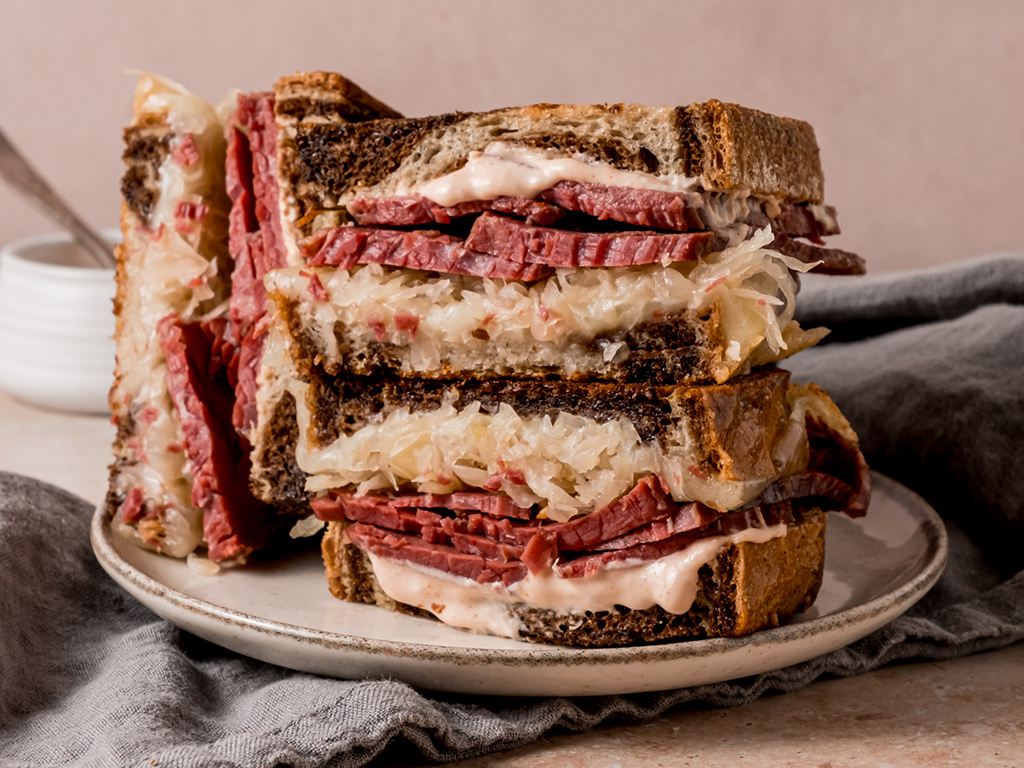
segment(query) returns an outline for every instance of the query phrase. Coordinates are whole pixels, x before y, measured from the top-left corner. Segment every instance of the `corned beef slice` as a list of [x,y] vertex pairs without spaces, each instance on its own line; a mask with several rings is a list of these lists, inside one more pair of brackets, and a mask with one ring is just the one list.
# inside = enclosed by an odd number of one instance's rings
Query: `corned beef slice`
[[540,193],[538,197],[567,210],[582,212],[602,220],[612,220],[642,227],[680,231],[702,230],[707,228],[699,212],[692,207],[682,195],[666,192],[581,182],[563,181]]
[[392,506],[401,507],[432,508],[445,508],[451,510],[461,510],[476,511],[495,517],[509,517],[529,520],[533,509],[516,506],[509,497],[499,494],[479,492],[458,492],[444,495],[401,495],[391,497],[389,502]]
[[[721,248],[724,241],[712,231],[664,233],[638,231],[607,233],[585,232],[539,227],[487,211],[476,219],[466,240],[432,230],[394,230],[359,227],[324,228],[301,242],[300,248],[309,265],[330,265],[349,270],[357,264],[377,263],[388,266],[507,279],[536,280],[546,276],[556,267],[619,267],[659,263],[664,260],[687,261]],[[779,250],[804,262],[822,261],[816,271],[840,274],[863,273],[863,260],[842,250],[817,247],[779,235],[776,241]]]
[[596,550],[610,550],[626,548],[636,544],[659,541],[683,532],[699,529],[709,525],[727,513],[715,510],[700,503],[695,502],[678,506],[668,517],[655,520],[640,526],[619,537],[603,541],[590,548]]
[[[423,196],[402,196],[379,198],[356,198],[348,203],[348,211],[360,225],[413,226],[435,223],[448,224],[452,219],[488,211],[511,214],[540,226],[549,226],[563,217],[563,211],[581,212],[600,220],[611,220],[644,228],[689,231],[710,229],[708,218],[684,196],[677,193],[565,180],[538,194],[537,200],[514,197],[499,197],[492,200],[469,201],[450,207],[441,206]],[[838,225],[819,222],[807,206],[796,206],[783,203],[771,223],[774,231],[794,237],[818,238],[839,233]],[[770,222],[764,214],[756,214],[746,221],[759,227]],[[831,220],[835,222],[835,209],[826,207]]]
[[555,563],[558,557],[558,547],[554,536],[544,530],[540,530],[531,539],[528,545],[521,550],[520,558],[531,574],[538,575]]
[[242,340],[239,355],[237,380],[234,389],[234,401],[231,418],[232,424],[242,437],[244,444],[248,443],[247,435],[257,419],[257,408],[256,399],[257,381],[266,335],[258,324],[251,327]]
[[229,367],[222,359],[224,324],[183,324],[173,312],[161,321],[158,328],[159,339],[167,361],[167,385],[184,434],[185,450],[193,476],[192,503],[203,510],[204,534],[212,561],[239,560],[264,545],[267,539],[272,508],[253,499],[246,483],[249,459],[229,421],[234,399],[227,375]]
[[358,263],[373,263],[414,269],[511,279],[536,280],[550,272],[544,268],[559,267],[626,266],[654,263],[666,258],[674,260],[691,260],[708,251],[715,238],[713,233],[658,234],[637,232],[615,233],[585,233],[531,226],[517,220],[485,212],[476,220],[466,241],[431,230],[404,231],[349,227],[322,230],[301,243],[302,250],[310,265],[330,265],[349,270]]
[[[232,205],[229,215],[229,250],[234,261],[230,302],[230,314],[237,339],[241,340],[262,313],[265,306],[265,293],[259,268],[266,263],[263,254],[263,239],[256,213],[253,185],[253,162],[248,135],[235,125],[229,132],[226,162],[226,186]],[[236,122],[244,125],[248,122],[245,116],[252,106],[251,101],[240,96]]]
[[661,234],[639,231],[612,233],[590,233],[531,226],[520,221],[488,212],[481,215],[474,223],[465,244],[470,250],[497,255],[515,262],[536,263],[554,267],[615,267],[651,264],[663,261],[688,261],[713,250],[717,239],[712,232]]
[[848,494],[842,501],[844,511],[852,517],[860,517],[865,515],[871,498],[871,483],[869,469],[863,456],[858,447],[830,429],[823,423],[815,419],[808,419],[807,428],[810,452],[808,470],[826,475],[841,481],[849,489]]
[[794,519],[789,503],[754,507],[730,513],[703,528],[686,532],[658,541],[640,543],[616,550],[585,554],[575,559],[555,565],[556,573],[565,578],[576,578],[592,575],[608,564],[614,562],[658,559],[682,550],[700,539],[732,534],[750,528],[768,527],[781,523],[791,524]]
[[143,492],[140,487],[133,487],[127,494],[120,507],[120,511],[122,522],[126,524],[133,524],[137,523],[144,518],[146,511]]
[[507,517],[528,520],[532,515],[532,508],[517,507],[509,497],[499,494],[479,492],[461,492],[449,494],[417,494],[386,496],[358,496],[332,491],[329,495],[313,499],[311,505],[323,520],[343,520],[346,512],[360,508],[419,509],[429,509],[438,508],[452,510],[481,512],[492,517]]
[[426,566],[481,583],[501,582],[507,585],[526,577],[526,565],[516,561],[489,560],[477,554],[461,552],[451,546],[429,543],[415,536],[385,531],[366,524],[356,523],[346,528],[346,533],[351,541],[362,549],[380,557],[401,562]]
[[[312,500],[311,505],[318,519],[329,521],[351,521],[365,523],[392,530],[432,536],[431,540],[447,541],[457,534],[475,535],[479,534],[504,543],[512,545],[517,539],[509,532],[515,528],[526,530],[525,540],[529,540],[540,527],[535,523],[528,525],[505,518],[497,519],[473,512],[459,516],[445,516],[429,509],[413,508],[394,503],[386,497],[372,496],[358,497],[346,494],[332,494]],[[418,498],[437,498],[433,497],[413,497]]]
[[300,248],[311,266],[329,265],[349,270],[357,264],[375,263],[395,267],[505,279],[538,280],[550,274],[551,270],[544,265],[516,263],[497,255],[478,253],[468,250],[460,239],[429,230],[407,232],[398,230],[386,230],[357,227],[342,227],[322,230],[300,242]]
[[240,371],[232,411],[232,424],[241,434],[247,434],[256,420],[256,378],[264,342],[257,325],[266,312],[266,296],[263,280],[268,270],[286,266],[281,220],[279,216],[276,147],[276,125],[273,113],[273,94],[239,94],[234,128],[230,131],[226,164],[227,187],[232,203],[229,222],[229,250],[235,262],[230,303],[233,337],[241,349]]
[[555,539],[559,551],[577,551],[591,548],[605,541],[618,537],[637,527],[670,515],[678,505],[670,496],[668,488],[658,475],[642,478],[629,493],[608,505],[590,514],[577,517],[567,522],[546,526]]
[[448,207],[441,206],[423,196],[399,196],[382,198],[356,198],[347,204],[348,211],[361,226],[411,226],[435,223],[449,224],[452,219],[488,211],[494,211],[524,218],[531,223],[547,226],[556,222],[564,216],[563,210],[555,205],[519,197],[499,197],[492,200],[469,201]]
[[277,178],[278,171],[276,141],[277,131],[274,113],[274,97],[270,92],[239,97],[239,117],[245,117],[252,159],[252,178],[256,215],[264,242],[265,263],[259,274],[260,280],[268,270],[287,266],[287,257],[284,242],[283,227],[279,211],[279,190]]
[[795,240],[786,235],[778,235],[771,246],[782,253],[805,263],[822,262],[813,268],[814,272],[821,274],[846,275],[862,275],[866,273],[866,265],[864,261],[859,255],[839,249],[821,247]]

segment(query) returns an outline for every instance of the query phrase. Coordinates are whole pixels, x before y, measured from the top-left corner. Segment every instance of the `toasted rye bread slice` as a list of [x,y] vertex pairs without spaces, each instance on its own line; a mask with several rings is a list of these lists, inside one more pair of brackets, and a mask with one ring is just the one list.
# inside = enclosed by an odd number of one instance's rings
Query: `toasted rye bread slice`
[[[712,562],[700,568],[697,596],[688,613],[672,615],[657,605],[646,610],[587,611],[576,613],[539,609],[523,604],[510,604],[510,612],[520,623],[518,640],[585,647],[617,646],[687,638],[739,636],[775,626],[795,613],[805,610],[814,602],[822,581],[827,513],[814,509],[805,512],[784,536],[761,543],[744,542],[726,545]],[[345,523],[329,522],[321,544],[329,591],[345,601],[369,603],[391,610],[418,616],[433,616],[420,608],[395,601],[380,588],[368,557],[344,536]]]
[[328,122],[353,122],[382,118],[402,118],[401,114],[368,93],[359,86],[338,73],[318,71],[310,73],[298,73],[280,78],[274,86],[275,102],[275,114],[279,123],[298,122],[316,117]]
[[729,190],[747,188],[753,193],[780,197],[789,202],[822,203],[824,193],[824,182],[818,147],[812,126],[806,122],[772,115],[738,105],[712,100],[686,106],[680,131],[685,148],[687,175],[701,177],[709,188]]
[[[279,79],[273,88],[273,108],[276,131],[276,169],[279,176],[279,195],[278,206],[285,251],[292,264],[303,264],[296,252],[294,224],[306,216],[308,209],[301,197],[296,198],[295,191],[306,187],[297,147],[297,135],[303,135],[314,127],[339,126],[382,118],[400,119],[402,114],[386,105],[340,74],[327,72],[299,73]],[[272,202],[266,201],[268,208],[273,208]]]
[[293,183],[287,191],[296,201],[298,228],[303,235],[341,221],[338,212],[354,195],[377,197],[415,193],[421,185],[463,167],[470,153],[484,150],[492,142],[547,151],[554,157],[588,158],[598,164],[657,177],[673,174],[699,178],[707,190],[741,190],[791,203],[822,203],[824,183],[817,142],[810,124],[717,100],[683,107],[649,107],[631,104],[572,105],[543,104],[478,113],[456,113],[408,119],[387,119],[347,124],[309,120],[295,126],[295,154],[282,164],[282,176]]

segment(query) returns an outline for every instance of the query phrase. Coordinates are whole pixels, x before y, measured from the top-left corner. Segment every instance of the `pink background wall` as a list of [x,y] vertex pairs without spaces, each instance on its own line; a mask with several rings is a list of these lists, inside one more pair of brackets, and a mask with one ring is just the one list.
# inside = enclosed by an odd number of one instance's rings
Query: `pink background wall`
[[[148,69],[173,78],[212,100],[229,88],[267,89],[280,74],[319,68],[340,71],[407,115],[548,101],[628,101],[681,104],[713,97],[808,120],[816,127],[827,177],[826,198],[838,208],[845,233],[833,243],[860,252],[877,271],[930,265],[1005,249],[1024,249],[1024,50],[1024,3],[878,0],[851,2],[605,2],[408,0],[391,2],[184,0],[156,4],[122,0],[93,0],[87,3],[0,0],[3,33],[0,48],[0,125],[83,214],[97,226],[117,223],[121,126],[128,121],[133,80],[122,69]],[[0,184],[0,242],[52,229],[48,223]]]

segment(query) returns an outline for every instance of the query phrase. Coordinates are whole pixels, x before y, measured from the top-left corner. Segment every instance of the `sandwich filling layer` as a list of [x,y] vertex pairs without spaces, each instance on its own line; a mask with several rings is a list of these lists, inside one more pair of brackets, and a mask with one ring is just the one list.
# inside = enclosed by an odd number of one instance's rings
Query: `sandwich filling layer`
[[133,123],[125,132],[127,171],[121,185],[126,199],[122,225],[123,243],[120,247],[116,312],[118,317],[116,378],[110,394],[111,409],[118,428],[110,490],[115,530],[138,544],[182,558],[203,543],[203,513],[192,501],[193,473],[183,448],[184,435],[167,382],[167,360],[156,329],[169,313],[195,323],[222,313],[228,292],[227,205],[223,192],[224,139],[221,124],[211,106],[172,81],[144,74],[136,90]]
[[699,569],[711,563],[725,547],[743,542],[761,543],[785,535],[787,528],[784,523],[773,526],[747,529],[730,534],[702,539],[679,551],[656,560],[632,563],[626,567],[605,569],[591,576],[577,579],[562,579],[549,569],[536,576],[530,574],[507,588],[478,582],[435,569],[401,562],[368,552],[374,575],[383,592],[393,600],[428,611],[447,624],[477,632],[515,638],[522,633],[522,622],[510,607],[517,604],[566,613],[615,611],[619,605],[636,611],[658,606],[670,613],[683,614],[689,610],[697,594]]
[[[503,198],[536,199],[557,202],[567,210],[585,210],[590,206],[584,198],[581,206],[579,191],[619,188],[666,194],[675,197],[674,209],[690,209],[706,229],[721,229],[745,221],[750,214],[765,211],[773,217],[781,211],[780,202],[772,197],[755,197],[745,189],[723,193],[707,188],[701,179],[673,173],[659,174],[618,169],[583,155],[573,157],[529,147],[510,145],[499,141],[490,143],[483,151],[469,152],[463,167],[420,184],[400,185],[393,191],[396,197],[420,195],[443,207],[453,207],[465,203]],[[837,230],[834,214],[824,206],[811,204],[806,208],[826,233]],[[596,201],[591,211],[599,218],[624,219]],[[355,214],[365,204],[358,198],[349,207]],[[638,221],[634,223],[657,227],[667,220],[656,220],[649,223]],[[648,210],[656,208],[646,196]],[[678,225],[665,228],[683,229]]]
[[637,385],[550,383],[541,389],[511,383],[407,386],[409,382],[383,383],[358,391],[351,382],[337,392],[330,381],[309,384],[293,379],[285,383],[296,403],[295,470],[305,473],[307,492],[349,487],[362,494],[387,489],[408,489],[423,493],[448,493],[464,489],[501,490],[521,506],[541,505],[547,518],[563,520],[595,510],[628,492],[640,478],[654,474],[663,478],[675,501],[697,501],[723,512],[753,500],[775,477],[800,470],[807,462],[806,414],[817,414],[840,431],[850,428],[826,395],[817,388],[788,386],[785,372],[762,373],[723,385],[656,389]]
[[701,180],[679,174],[656,175],[640,171],[628,171],[597,163],[586,157],[567,157],[534,148],[493,142],[481,151],[470,152],[461,168],[418,185],[399,186],[395,191],[396,195],[420,194],[443,206],[452,206],[466,201],[494,199],[501,196],[533,198],[562,180],[672,192],[691,192],[702,189]]
[[711,364],[710,377],[722,382],[746,364],[756,349],[758,364],[780,359],[819,340],[822,331],[802,332],[791,321],[795,299],[795,282],[790,270],[805,271],[810,267],[766,248],[773,236],[765,229],[749,240],[696,261],[601,269],[559,269],[552,276],[531,283],[388,267],[375,264],[342,269],[328,267],[276,270],[265,279],[271,298],[288,313],[294,334],[312,345],[312,354],[331,372],[352,366],[346,355],[352,349],[376,344],[389,346],[411,373],[430,375],[449,369],[472,369],[478,360],[514,368],[562,368],[568,373],[595,371],[624,362],[632,352],[626,335],[642,326],[677,322],[684,313],[692,320],[713,311],[719,320],[712,332],[720,355]]
[[537,194],[535,198],[500,196],[484,200],[468,200],[449,206],[441,205],[421,194],[378,198],[359,196],[346,205],[348,212],[360,225],[411,226],[435,223],[450,224],[461,218],[488,211],[515,216],[541,226],[551,226],[574,212],[592,217],[591,223],[612,221],[634,227],[678,231],[693,231],[726,228],[739,223],[761,226],[769,219],[774,231],[791,236],[818,238],[840,233],[833,208],[810,204],[794,205],[769,198],[748,197],[734,192],[677,193],[564,180]]
[[[663,477],[647,476],[620,498],[593,512],[561,523],[546,517],[540,507],[523,507],[502,493],[474,492],[446,494],[357,494],[333,490],[311,502],[318,518],[330,524],[325,551],[329,570],[338,566],[337,541],[359,550],[369,559],[378,585],[390,599],[426,610],[452,625],[514,637],[520,635],[520,608],[572,614],[658,607],[671,614],[687,613],[698,591],[698,573],[730,545],[769,542],[813,520],[824,523],[822,510],[842,510],[854,517],[864,514],[870,499],[870,480],[856,444],[812,415],[807,418],[809,445],[806,468],[769,482],[756,499],[732,511],[718,511],[698,502],[675,502]],[[802,567],[820,567],[820,550],[816,566],[810,551]]]

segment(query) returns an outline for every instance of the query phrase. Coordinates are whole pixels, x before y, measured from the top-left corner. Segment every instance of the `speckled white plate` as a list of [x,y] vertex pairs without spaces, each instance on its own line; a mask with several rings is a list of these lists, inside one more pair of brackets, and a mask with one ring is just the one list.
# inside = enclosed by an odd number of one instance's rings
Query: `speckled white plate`
[[197,575],[181,561],[144,551],[113,535],[103,509],[97,511],[92,526],[92,543],[100,564],[118,583],[153,611],[189,632],[246,655],[294,669],[345,678],[393,677],[423,688],[475,694],[546,696],[600,695],[661,690],[722,681],[765,672],[822,655],[861,638],[907,610],[938,580],[947,559],[947,538],[941,519],[919,496],[890,479],[873,472],[874,494],[869,515],[856,521],[833,513],[827,529],[825,578],[815,606],[785,625],[748,636],[615,649],[574,649],[536,645],[457,630],[431,620],[398,615],[369,605],[345,603],[329,595],[317,550],[269,564],[226,570],[213,577]]

